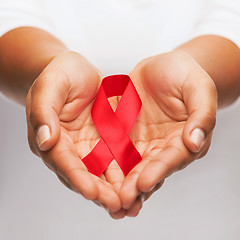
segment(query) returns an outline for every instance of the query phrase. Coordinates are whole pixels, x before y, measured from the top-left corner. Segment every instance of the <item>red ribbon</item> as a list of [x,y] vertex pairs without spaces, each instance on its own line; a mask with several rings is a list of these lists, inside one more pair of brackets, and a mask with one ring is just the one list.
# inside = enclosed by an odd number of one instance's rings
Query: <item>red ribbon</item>
[[[101,137],[101,139],[90,153],[82,159],[83,162],[91,173],[99,177],[106,169],[113,159],[117,161],[125,176],[130,172],[132,168],[140,162],[142,158],[130,139],[128,135],[140,111],[142,104],[141,100],[129,76],[127,75],[115,75],[104,78],[101,85],[92,108],[91,113],[93,121]],[[108,101],[108,98],[115,96],[120,96],[122,95],[115,112],[113,110]]]

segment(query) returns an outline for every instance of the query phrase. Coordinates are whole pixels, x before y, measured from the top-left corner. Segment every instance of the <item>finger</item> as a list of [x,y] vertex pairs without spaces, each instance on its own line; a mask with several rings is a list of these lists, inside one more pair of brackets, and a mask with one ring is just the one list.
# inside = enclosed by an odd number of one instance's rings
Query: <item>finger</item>
[[36,139],[38,146],[41,151],[46,151],[52,148],[57,142],[59,138],[60,130],[59,114],[64,105],[66,101],[69,89],[69,82],[67,79],[66,74],[55,70],[56,71],[44,71],[38,78],[33,85],[31,89],[31,103],[30,108],[28,111],[30,123],[33,131],[32,135],[34,135]]
[[183,139],[184,143],[188,148],[191,151],[195,153],[199,152],[204,146],[207,140],[211,134],[215,125],[216,120],[217,102],[217,93],[215,85],[210,77],[206,74],[201,74],[195,73],[190,75],[183,87],[183,96],[188,112],[189,117],[184,128],[183,135]]
[[109,212],[110,216],[114,219],[121,219],[125,217],[126,215],[126,210],[122,209],[120,209],[120,210],[114,213]]
[[[62,176],[57,175],[58,178],[63,185],[69,189],[73,191],[75,191],[70,187],[72,186],[61,177]],[[78,192],[77,191],[77,193],[78,193]]]
[[204,147],[203,149],[202,147],[202,149],[199,155],[198,154],[198,159],[200,159],[204,157],[207,153],[210,147],[212,135],[212,132],[209,137],[206,141],[206,143]]
[[105,208],[108,212],[112,212],[113,213],[118,212],[121,208],[121,202],[119,197],[115,191],[111,184],[93,175],[92,175],[97,185],[98,190],[98,194],[96,198],[97,201],[101,203],[101,206]]
[[148,163],[150,161],[147,159],[145,159],[136,166],[131,171],[126,177],[124,181],[121,189],[119,193],[119,197],[120,197],[122,203],[122,207],[125,209],[129,209],[134,203],[135,202],[137,197],[139,196],[140,192],[137,187],[137,184],[138,178],[141,172]]
[[142,194],[139,196],[138,197],[133,205],[127,210],[126,215],[129,217],[136,217],[139,213],[143,205],[143,196]]
[[143,202],[150,198],[152,194],[158,190],[163,185],[164,181],[163,179],[162,181],[155,185],[155,186],[150,192],[146,193],[142,193],[138,196],[136,200],[128,210],[126,210],[126,215],[130,217],[136,217],[139,213],[143,205]]
[[47,162],[47,165],[51,165],[51,167],[60,178],[65,185],[72,190],[83,195],[86,199],[93,200],[97,198],[98,194],[98,188],[96,183],[89,172],[87,170],[85,166],[77,156],[70,150],[66,148],[61,146],[61,142],[59,143],[50,151],[43,153],[42,154],[45,162]]
[[[99,182],[99,178],[95,180],[98,182],[99,190],[99,195],[98,197],[99,201],[103,202],[109,207],[105,208],[107,207],[104,208],[111,213],[110,215],[115,219],[123,218],[125,216],[125,212],[123,209],[119,210],[121,207],[121,202],[118,195],[117,194],[119,191],[122,185],[123,181],[125,177],[122,171],[119,166],[115,160],[113,160],[110,164],[107,169],[101,177],[102,182]],[[107,192],[101,188],[102,183],[106,184],[105,189],[109,188],[110,193]],[[114,194],[113,190],[115,190]]]
[[188,164],[194,160],[194,156],[188,151],[186,147],[182,146],[181,148],[173,146],[168,146],[170,147],[167,147],[152,158],[145,167],[140,174],[138,178],[137,185],[138,190],[142,192],[149,192],[153,190],[154,186],[164,179],[169,176],[174,172],[178,170],[183,164]]
[[155,185],[153,189],[149,192],[144,194],[143,199],[145,201],[149,199],[153,194],[155,192],[161,188],[164,183],[164,180],[161,181]]
[[105,205],[101,203],[97,200],[92,200],[93,203],[100,207],[104,209],[108,212],[109,212],[109,211]]
[[120,191],[122,185],[125,178],[125,177],[121,169],[118,164],[114,159],[109,165],[108,167],[104,173],[105,178],[114,188],[117,193]]
[[101,178],[101,179],[106,181],[106,176],[105,178],[104,174],[102,174],[98,177],[100,178]]
[[50,151],[41,153],[48,165],[52,165],[52,169],[57,173],[57,175],[61,176],[67,184],[69,188],[78,193],[82,194],[86,199],[93,200],[100,202],[107,209],[112,212],[119,211],[121,207],[121,203],[118,196],[111,185],[105,181],[89,173],[86,167],[79,158],[77,154],[74,149],[73,145],[71,145],[71,142],[66,140],[68,137],[63,132],[59,141]]

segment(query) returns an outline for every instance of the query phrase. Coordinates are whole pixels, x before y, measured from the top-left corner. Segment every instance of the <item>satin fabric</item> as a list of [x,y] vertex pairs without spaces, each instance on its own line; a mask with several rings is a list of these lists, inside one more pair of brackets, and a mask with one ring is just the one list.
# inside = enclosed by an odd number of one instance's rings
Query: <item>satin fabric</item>
[[[86,157],[82,159],[83,162],[91,173],[99,177],[106,169],[113,159],[117,161],[125,176],[130,172],[132,168],[140,162],[142,158],[130,139],[128,135],[140,111],[142,104],[141,100],[129,76],[127,75],[114,75],[104,78],[91,110],[92,119],[101,137],[101,139],[90,153]],[[107,99],[114,96],[122,96],[117,107],[115,113]]]

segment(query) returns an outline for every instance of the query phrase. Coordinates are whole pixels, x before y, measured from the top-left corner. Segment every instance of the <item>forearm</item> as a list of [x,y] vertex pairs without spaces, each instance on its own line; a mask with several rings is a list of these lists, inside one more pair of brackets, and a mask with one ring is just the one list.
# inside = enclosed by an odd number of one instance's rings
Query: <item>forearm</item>
[[240,51],[238,47],[233,43],[229,40],[218,36],[202,36],[194,39],[184,44],[177,48],[177,50],[181,50],[187,53],[193,57],[211,77],[215,83],[218,93],[218,103],[219,107],[223,107],[230,104],[236,100],[240,94]]
[[59,53],[67,50],[63,43],[50,34],[42,30],[29,27],[25,27],[12,30],[0,38],[0,89],[6,96],[22,104],[25,104],[25,99],[29,89],[34,81],[41,72],[52,59],[55,56]]

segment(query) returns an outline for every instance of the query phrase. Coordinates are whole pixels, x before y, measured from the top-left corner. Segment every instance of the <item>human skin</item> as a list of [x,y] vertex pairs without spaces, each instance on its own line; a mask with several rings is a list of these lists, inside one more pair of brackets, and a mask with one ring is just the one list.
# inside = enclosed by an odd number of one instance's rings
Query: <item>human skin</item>
[[[182,45],[174,51],[170,53],[158,55],[144,60],[136,66],[130,75],[140,93],[143,91],[142,97],[143,105],[139,118],[141,125],[145,124],[148,128],[141,132],[142,128],[138,126],[138,121],[134,126],[139,135],[142,135],[141,142],[135,139],[135,134],[131,136],[136,146],[142,154],[143,158],[142,162],[135,167],[126,178],[119,193],[124,208],[128,208],[132,205],[136,198],[140,196],[143,200],[149,198],[151,194],[160,188],[166,178],[176,171],[181,170],[194,160],[203,157],[207,152],[210,145],[212,133],[215,123],[217,104],[219,108],[229,105],[234,102],[238,97],[240,93],[240,52],[238,47],[230,41],[224,38],[217,36],[202,36]],[[203,144],[200,147],[195,145],[191,139],[191,134],[195,128],[203,130],[204,134]],[[152,148],[154,151],[145,151]],[[133,215],[139,214],[136,210]],[[159,112],[155,115],[151,113]]]
[[[22,104],[26,102],[29,142],[32,151],[43,159],[44,163],[57,174],[59,178],[67,187],[100,205],[105,207],[113,218],[121,218],[125,216],[136,216],[142,207],[142,201],[150,197],[162,184],[165,178],[174,172],[185,167],[194,160],[203,156],[209,147],[215,122],[217,106],[217,94],[219,107],[228,105],[238,98],[240,91],[240,55],[238,47],[228,40],[218,36],[202,36],[187,42],[171,53],[163,54],[148,58],[139,63],[130,75],[143,101],[143,107],[136,123],[130,134],[130,137],[143,157],[143,161],[134,168],[129,175],[125,178],[115,162],[111,164],[105,173],[99,178],[90,174],[80,160],[89,152],[100,138],[92,122],[90,115],[91,107],[102,78],[100,71],[79,54],[71,52],[57,39],[50,34],[36,28],[19,28],[6,33],[0,40],[0,72],[1,90],[7,96]],[[196,145],[193,140],[191,135],[194,129],[199,129]],[[46,138],[46,125],[50,128],[46,139],[38,135],[43,131]],[[115,107],[119,98],[112,98],[110,103]]]
[[[137,65],[130,75],[142,98],[143,106],[138,121],[135,125],[133,131],[138,132],[142,136],[140,142],[136,139],[136,135],[130,135],[137,148],[142,154],[143,158],[142,162],[135,167],[126,178],[119,193],[123,207],[127,209],[132,205],[136,198],[147,199],[157,190],[161,187],[165,179],[173,173],[184,168],[194,160],[202,157],[206,154],[211,142],[212,133],[215,123],[217,105],[219,109],[234,102],[238,97],[240,93],[240,51],[238,47],[230,41],[224,38],[217,36],[201,36],[186,43],[180,46],[173,52],[154,56],[144,60]],[[200,147],[195,145],[191,139],[191,134],[195,128],[203,130],[204,134],[203,144]],[[145,131],[138,125],[140,121],[140,125],[146,125]],[[130,214],[137,215],[139,208]]]

